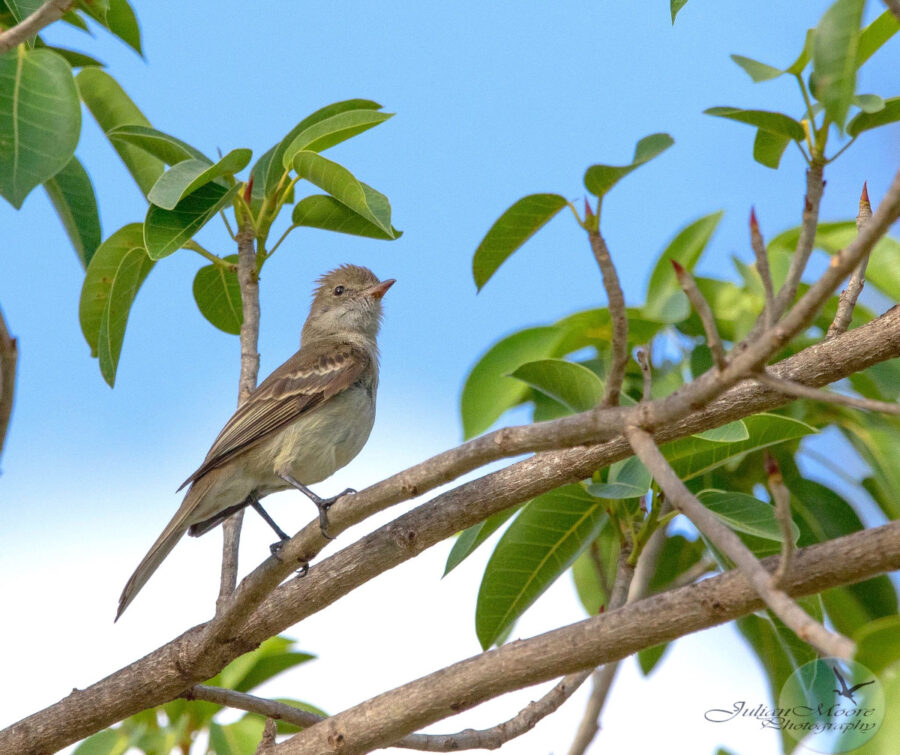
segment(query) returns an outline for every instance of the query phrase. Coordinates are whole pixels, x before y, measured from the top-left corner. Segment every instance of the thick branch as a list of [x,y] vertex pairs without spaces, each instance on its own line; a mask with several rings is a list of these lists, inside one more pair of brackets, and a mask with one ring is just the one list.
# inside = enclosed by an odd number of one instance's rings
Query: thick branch
[[[239,586],[233,603],[246,599],[253,608],[216,620],[222,639],[210,641],[210,625],[200,625],[117,672],[0,732],[0,752],[52,752],[137,712],[175,698],[190,687],[215,675],[231,660],[323,608],[370,579],[497,511],[560,485],[584,479],[596,469],[631,455],[626,441],[620,437],[604,444],[539,455],[446,492],[311,568],[304,580],[293,580],[270,592],[307,555],[322,546],[317,522],[305,528],[284,547],[283,562],[271,556]],[[436,456],[354,495],[351,502],[338,501],[330,512],[330,529],[334,534],[397,502],[424,493],[484,463],[517,452],[499,442],[504,430]],[[900,306],[880,318],[822,344],[816,344],[769,369],[777,376],[814,386],[826,385],[872,365],[900,355]],[[745,380],[710,404],[656,430],[656,439],[663,442],[706,430],[749,415],[783,406],[789,400],[779,393]],[[257,608],[254,602],[259,594],[269,597]]]
[[49,0],[16,25],[0,33],[0,54],[4,53],[37,34],[40,30],[59,19],[68,11],[74,0]]
[[[578,670],[624,658],[643,648],[671,641],[687,634],[732,620],[764,607],[755,589],[738,570],[655,596],[524,641],[518,641],[461,662],[380,695],[301,732],[273,749],[280,755],[292,753],[332,753],[339,742],[341,755],[357,755],[391,743],[410,731],[472,707],[498,695]],[[852,583],[900,568],[900,521],[797,551],[785,589],[793,596],[809,595],[838,585]],[[768,572],[774,572],[780,557],[774,556],[762,562]]]
[[608,301],[608,305],[612,327],[611,358],[607,378],[605,394],[602,402],[602,406],[616,406],[619,402],[619,398],[628,359],[627,341],[628,337],[628,322],[624,297],[616,269],[605,241],[599,230],[591,230],[588,235],[594,255],[602,274],[602,278]]
[[18,353],[16,339],[10,336],[2,311],[0,309],[0,459],[2,454],[11,416],[14,400]]

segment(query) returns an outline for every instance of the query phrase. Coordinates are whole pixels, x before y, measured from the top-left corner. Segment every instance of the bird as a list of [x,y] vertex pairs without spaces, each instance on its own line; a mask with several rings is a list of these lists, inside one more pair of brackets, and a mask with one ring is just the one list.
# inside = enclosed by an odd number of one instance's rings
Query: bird
[[380,281],[370,269],[346,263],[318,278],[309,314],[302,328],[300,349],[266,378],[248,397],[223,427],[201,465],[185,481],[179,489],[189,486],[181,505],[130,577],[119,599],[116,622],[183,535],[201,536],[247,505],[255,509],[273,528],[281,540],[272,547],[274,553],[287,536],[261,507],[259,500],[267,494],[292,488],[300,490],[318,507],[320,529],[327,538],[327,510],[336,499],[355,490],[348,489],[331,498],[320,498],[306,486],[323,481],[350,462],[366,444],[374,422],[379,369],[377,337],[382,317],[382,297],[395,282],[394,278]]
[[838,680],[841,689],[834,688],[833,691],[839,695],[847,698],[855,704],[856,702],[854,694],[860,688],[874,683],[875,679],[848,687],[847,682],[836,666],[831,666],[832,670]]

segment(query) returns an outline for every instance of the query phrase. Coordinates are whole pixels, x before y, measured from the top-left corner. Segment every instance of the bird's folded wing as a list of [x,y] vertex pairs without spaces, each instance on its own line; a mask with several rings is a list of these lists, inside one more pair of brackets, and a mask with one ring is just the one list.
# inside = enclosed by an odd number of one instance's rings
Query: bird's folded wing
[[301,350],[273,372],[251,395],[226,424],[211,448],[203,464],[181,485],[180,489],[276,431],[291,423],[307,412],[353,385],[364,372],[370,361],[369,355],[359,348],[343,342],[336,342],[323,347],[319,343],[315,349]]

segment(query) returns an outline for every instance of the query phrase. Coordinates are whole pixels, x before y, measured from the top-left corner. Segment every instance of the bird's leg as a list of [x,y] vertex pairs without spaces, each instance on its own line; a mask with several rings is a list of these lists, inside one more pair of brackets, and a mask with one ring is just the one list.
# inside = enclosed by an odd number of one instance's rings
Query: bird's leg
[[271,517],[263,508],[255,496],[253,495],[248,497],[248,503],[276,533],[279,538],[279,542],[275,543],[270,546],[270,550],[273,555],[281,548],[282,544],[290,538],[275,522]]
[[327,533],[328,517],[327,519],[327,510],[333,505],[336,500],[347,494],[356,493],[356,490],[349,488],[334,496],[326,499],[321,498],[304,485],[298,481],[288,473],[279,473],[279,477],[292,486],[299,490],[313,502],[317,506],[319,514],[319,521],[321,534],[327,539],[335,539]]

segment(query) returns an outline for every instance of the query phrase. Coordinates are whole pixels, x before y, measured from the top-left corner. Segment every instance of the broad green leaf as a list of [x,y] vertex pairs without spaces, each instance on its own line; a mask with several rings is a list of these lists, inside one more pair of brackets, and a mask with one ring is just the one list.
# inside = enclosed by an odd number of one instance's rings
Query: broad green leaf
[[561,359],[542,359],[523,363],[509,375],[524,382],[566,406],[573,412],[582,412],[590,410],[598,405],[604,394],[604,383],[593,371],[582,365]]
[[477,362],[470,372],[464,385],[460,402],[464,437],[471,438],[485,431],[508,409],[520,402],[529,390],[527,386],[508,375],[524,363],[551,356],[564,335],[564,330],[554,327],[540,327],[519,331],[494,344]]
[[681,479],[686,481],[718,467],[737,456],[792,440],[796,440],[817,431],[809,425],[798,420],[775,414],[762,413],[743,418],[749,437],[745,440],[732,443],[715,442],[694,436],[679,439],[663,445],[661,449]]
[[252,716],[245,716],[235,722],[227,724],[211,723],[209,729],[209,742],[211,751],[219,755],[244,755],[255,752],[263,733],[265,723],[262,717]]
[[124,755],[130,745],[127,735],[114,729],[107,729],[94,734],[83,741],[73,750],[73,755]]
[[46,49],[27,50],[21,47],[0,56],[0,89],[4,94],[0,99],[0,193],[18,210],[32,189],[51,178],[66,166],[73,157],[80,133],[81,112],[70,66],[62,57]]
[[392,234],[390,218],[390,205],[384,196],[357,180],[352,173],[342,166],[321,156],[315,152],[301,151],[294,157],[293,166],[299,176],[309,181],[388,234]]
[[[558,321],[555,325],[565,330],[565,336],[559,346],[558,354],[568,354],[586,346],[592,346],[600,350],[609,346],[612,340],[612,324],[608,308],[597,308],[574,313]],[[628,319],[628,338],[630,345],[648,344],[664,326],[660,323],[642,318],[642,308],[628,307],[625,312]]]
[[832,4],[819,21],[814,38],[812,55],[815,83],[813,94],[824,106],[827,117],[842,129],[855,91],[857,60],[864,0],[838,0]]
[[272,194],[284,172],[283,159],[284,152],[297,135],[306,129],[337,114],[357,110],[380,110],[382,106],[374,101],[359,99],[353,99],[334,103],[317,110],[299,122],[275,147],[267,166],[267,171],[264,177],[261,171],[258,177],[263,179],[264,195]]
[[52,178],[44,183],[44,187],[57,213],[82,264],[86,268],[102,239],[100,220],[95,196],[90,178],[77,158],[73,156],[67,165]]
[[108,384],[113,387],[130,309],[138,290],[154,264],[143,248],[133,248],[122,257],[111,280],[105,309],[101,319],[98,337],[98,356],[101,373]]
[[257,687],[264,682],[287,669],[314,659],[313,655],[293,650],[296,641],[282,636],[276,636],[265,640],[257,649],[237,658],[217,675],[208,681],[210,685],[223,687],[243,692],[247,692]]
[[584,184],[587,190],[596,196],[601,197],[606,193],[622,178],[634,170],[652,159],[673,145],[674,141],[671,136],[665,133],[655,133],[641,139],[637,144],[632,162],[626,166],[593,165],[587,169],[584,178]]
[[573,579],[579,599],[588,615],[597,615],[608,603],[610,593],[614,584],[617,570],[620,547],[619,538],[612,524],[607,520],[594,542],[577,557],[571,569]]
[[702,560],[706,554],[706,548],[701,539],[690,540],[679,534],[667,536],[654,573],[649,584],[650,595],[667,589],[686,572]]
[[[227,333],[238,335],[243,321],[241,293],[236,270],[215,264],[210,264],[199,269],[193,281],[193,294],[200,312],[211,324]],[[237,265],[237,255],[228,255],[224,260]]]
[[712,368],[714,362],[710,348],[705,344],[699,344],[693,350],[690,356],[690,366],[692,378],[695,379]]
[[107,131],[107,137],[114,142],[131,144],[139,148],[168,165],[173,166],[185,160],[194,159],[206,162],[209,166],[213,162],[200,151],[180,139],[146,125],[125,125],[113,128]]
[[857,645],[856,661],[864,665],[879,675],[884,669],[900,660],[900,616],[894,615],[880,618],[866,624],[855,633],[852,638]]
[[[687,317],[690,311],[690,306],[677,281],[671,262],[673,260],[678,262],[687,270],[693,270],[723,216],[724,212],[720,211],[700,218],[680,231],[663,251],[656,263],[648,284],[646,304],[643,310],[643,315],[646,319],[664,322],[677,322]],[[677,302],[677,306],[672,306],[671,301]]]
[[862,372],[856,373],[849,378],[854,389],[863,396],[885,401],[897,401],[900,397],[900,360],[895,359],[873,365]]
[[250,180],[252,181],[251,199],[250,203],[251,209],[254,215],[258,214],[260,210],[267,193],[266,178],[272,160],[278,145],[272,147],[257,159],[251,170]]
[[774,169],[778,168],[784,152],[792,140],[789,137],[759,128],[754,139],[753,154],[754,160],[767,167]]
[[108,303],[112,282],[124,258],[135,250],[144,250],[143,233],[142,224],[133,223],[125,226],[114,233],[99,246],[88,264],[82,287],[79,309],[79,318],[83,334],[91,349],[91,356],[98,356],[98,341],[101,324]]
[[575,560],[581,551],[597,537],[606,520],[605,504],[590,497],[580,485],[567,485],[535,498],[523,509],[500,539],[486,567],[478,595],[476,610],[476,632],[483,649],[492,646],[504,630],[524,612]]
[[134,12],[127,0],[109,0],[109,6],[106,15],[106,28],[112,33],[134,49],[137,53],[142,55],[141,38],[139,26]]
[[170,254],[180,248],[198,232],[204,225],[232,200],[241,186],[237,185],[227,189],[216,183],[207,183],[180,201],[174,209],[170,210],[150,204],[144,223],[144,239],[147,252],[151,259],[157,260]]
[[[767,540],[781,542],[783,538],[781,527],[775,516],[775,510],[773,506],[744,493],[728,491],[706,490],[697,494],[698,499],[723,522],[733,530]],[[799,536],[800,531],[796,524],[792,524],[795,542]]]
[[38,36],[36,43],[36,48],[45,49],[58,55],[64,59],[72,68],[79,68],[92,66],[104,68],[105,64],[98,60],[92,57],[76,51],[44,44]]
[[482,543],[520,509],[518,505],[495,513],[483,521],[461,532],[454,544],[448,556],[443,576],[445,576],[476,550]]
[[385,233],[382,229],[331,196],[316,194],[304,198],[297,203],[293,210],[292,221],[294,225],[309,227],[378,239],[393,240],[401,236],[402,232],[392,227],[391,234]]
[[871,114],[876,113],[884,109],[886,103],[880,96],[872,94],[861,94],[853,97],[852,104],[856,106],[865,113]]
[[664,643],[637,651],[637,658],[639,666],[643,675],[648,676],[656,667],[669,647],[671,643]]
[[851,119],[847,126],[847,134],[854,137],[863,132],[900,120],[900,97],[885,99],[883,108],[874,112],[861,112]]
[[885,10],[881,15],[861,31],[858,42],[856,68],[860,67],[900,29],[900,22],[890,10]]
[[864,413],[839,407],[832,407],[839,429],[871,469],[874,485],[879,489],[879,493],[873,496],[888,518],[893,519],[900,518],[900,467],[897,463],[897,450],[900,446],[900,421],[891,417]]
[[[117,127],[128,125],[151,126],[146,118],[114,79],[102,70],[95,68],[85,68],[75,78],[81,98],[104,132],[108,133]],[[133,145],[114,141],[112,145],[145,196],[164,170],[163,162]]]
[[753,81],[757,83],[773,79],[781,76],[784,72],[780,69],[744,56],[732,54],[731,59],[745,71],[750,76]]
[[473,275],[478,291],[482,288],[505,260],[559,212],[567,204],[567,200],[560,195],[547,193],[529,195],[518,200],[505,211],[491,227],[477,248],[473,257]]
[[803,48],[795,61],[789,67],[785,69],[785,73],[792,74],[798,76],[803,72],[812,56],[812,51],[815,29],[808,29],[805,36]]
[[[211,166],[204,160],[191,159],[178,163],[160,177],[148,194],[148,200],[153,204],[172,211],[180,201],[201,187],[225,176],[232,176],[244,168],[248,164],[252,154],[249,149],[237,149],[230,152],[215,164]],[[226,188],[226,184],[216,181]]]
[[688,0],[670,0],[670,12],[673,26],[677,15],[682,8],[687,4]]
[[286,148],[282,156],[282,165],[286,170],[292,166],[294,156],[299,152],[305,150],[320,152],[367,130],[391,118],[394,114],[368,109],[356,109],[342,112],[308,126],[297,134]]
[[743,441],[749,439],[749,432],[745,423],[740,419],[725,425],[695,434],[693,437],[696,437],[711,441],[723,443],[730,443]]
[[749,110],[727,106],[721,106],[705,109],[704,114],[731,119],[743,123],[755,126],[759,128],[799,142],[804,141],[805,133],[801,124],[789,116],[782,113],[759,110]]
[[606,483],[592,483],[588,485],[588,493],[596,498],[613,499],[626,499],[642,497],[649,491],[652,479],[651,474],[640,460],[634,456],[611,465]]
[[[876,244],[871,253],[866,272],[866,280],[893,300],[900,301],[900,242],[890,237],[883,237]],[[815,247],[833,255],[848,245],[857,235],[855,221],[821,222],[815,236]],[[799,227],[795,227],[773,238],[769,243],[769,252],[784,252],[792,255],[796,246],[800,231]],[[900,98],[897,98],[898,112],[900,114]]]

